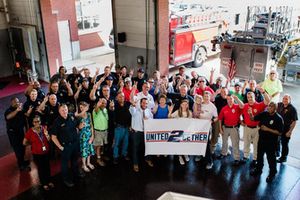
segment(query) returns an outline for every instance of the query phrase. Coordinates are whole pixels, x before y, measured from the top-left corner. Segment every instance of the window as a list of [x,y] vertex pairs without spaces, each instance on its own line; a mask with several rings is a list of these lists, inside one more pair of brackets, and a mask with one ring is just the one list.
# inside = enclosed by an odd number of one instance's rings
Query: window
[[79,32],[79,35],[94,32],[100,31],[100,14],[99,14],[103,8],[101,8],[102,0],[76,0],[75,2],[76,8],[77,24]]

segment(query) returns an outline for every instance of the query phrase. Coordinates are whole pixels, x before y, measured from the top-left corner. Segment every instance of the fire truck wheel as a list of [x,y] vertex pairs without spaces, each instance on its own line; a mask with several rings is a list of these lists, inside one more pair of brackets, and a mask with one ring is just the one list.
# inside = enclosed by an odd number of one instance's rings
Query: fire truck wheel
[[207,54],[206,50],[202,47],[200,47],[197,51],[195,55],[194,64],[193,62],[193,67],[198,68],[196,67],[201,67],[203,64],[205,60]]

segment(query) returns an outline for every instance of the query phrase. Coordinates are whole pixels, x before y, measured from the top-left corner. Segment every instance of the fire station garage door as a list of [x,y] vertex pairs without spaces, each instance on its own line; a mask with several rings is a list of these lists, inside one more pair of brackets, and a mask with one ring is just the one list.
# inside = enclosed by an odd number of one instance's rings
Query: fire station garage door
[[72,54],[71,41],[70,34],[69,21],[67,20],[65,21],[58,21],[58,27],[59,37],[60,45],[62,60],[63,62],[66,61],[72,60]]

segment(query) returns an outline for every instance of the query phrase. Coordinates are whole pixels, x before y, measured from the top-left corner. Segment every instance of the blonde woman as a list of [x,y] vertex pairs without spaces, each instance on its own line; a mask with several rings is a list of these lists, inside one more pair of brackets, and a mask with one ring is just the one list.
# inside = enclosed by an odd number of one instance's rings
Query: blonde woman
[[[169,115],[169,118],[192,118],[193,114],[189,109],[189,103],[188,99],[183,99],[180,104],[180,106],[178,110],[176,110],[173,114],[172,111],[174,109],[170,109]],[[185,162],[181,154],[179,157],[179,161],[181,165],[185,165]],[[184,157],[187,163],[189,161],[189,157],[188,155],[184,155]]]

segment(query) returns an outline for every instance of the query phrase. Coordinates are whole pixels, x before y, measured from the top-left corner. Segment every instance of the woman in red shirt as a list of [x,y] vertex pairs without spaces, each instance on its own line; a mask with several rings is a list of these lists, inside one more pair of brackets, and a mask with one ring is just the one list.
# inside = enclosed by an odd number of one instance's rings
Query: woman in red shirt
[[31,145],[31,149],[33,157],[33,159],[37,167],[39,179],[40,179],[40,182],[45,190],[49,190],[49,189],[54,187],[54,184],[50,182],[50,172],[49,151],[49,143],[50,137],[45,127],[41,125],[41,121],[40,116],[35,116],[33,119],[33,127],[28,130],[25,135],[23,142],[24,145]]

